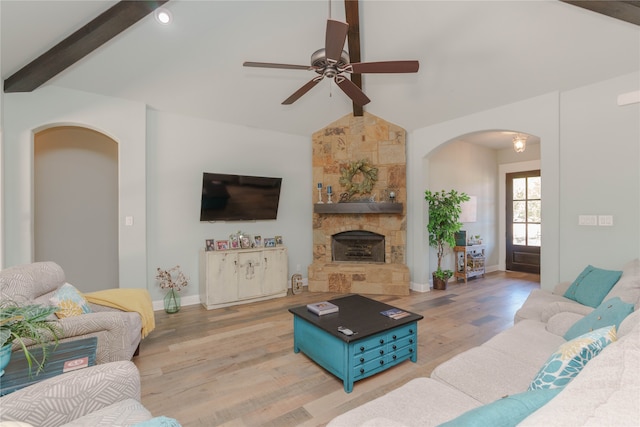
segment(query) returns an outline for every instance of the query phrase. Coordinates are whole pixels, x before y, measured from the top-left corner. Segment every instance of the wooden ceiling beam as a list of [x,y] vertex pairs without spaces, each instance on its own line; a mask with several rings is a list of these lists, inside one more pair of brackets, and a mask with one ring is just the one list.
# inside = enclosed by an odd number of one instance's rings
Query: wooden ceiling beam
[[83,58],[119,34],[133,25],[169,0],[123,0],[113,6],[18,71],[4,81],[4,93],[17,92],[31,92],[67,68]]
[[[346,21],[349,25],[347,38],[348,42],[348,48],[350,63],[357,63],[361,62],[361,51],[359,25],[359,11],[358,0],[345,0]],[[362,74],[352,73],[351,76],[351,80],[356,86],[362,90]],[[353,116],[363,116],[363,107],[354,103],[353,104]]]
[[640,25],[640,1],[619,1],[607,0],[603,1],[593,0],[580,1],[568,0],[560,0],[563,2],[587,9],[599,13],[637,25]]

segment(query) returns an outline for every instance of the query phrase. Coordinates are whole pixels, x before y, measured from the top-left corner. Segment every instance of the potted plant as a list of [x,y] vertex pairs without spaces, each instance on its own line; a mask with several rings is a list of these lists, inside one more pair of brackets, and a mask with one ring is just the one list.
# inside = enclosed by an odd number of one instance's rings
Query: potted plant
[[429,246],[436,248],[438,261],[437,268],[433,273],[433,289],[442,290],[446,289],[446,284],[448,280],[453,274],[453,270],[442,270],[442,262],[446,244],[450,247],[455,247],[455,233],[461,229],[462,225],[459,221],[459,217],[461,213],[461,203],[469,200],[469,196],[464,193],[459,193],[455,190],[435,192],[427,190],[425,193],[425,199],[428,203],[429,212],[428,210],[429,221],[427,226],[427,230],[429,235]]
[[25,355],[30,371],[34,362],[38,367],[36,374],[41,371],[48,355],[46,346],[42,345],[42,360],[38,360],[29,350],[26,345],[41,345],[51,341],[51,336],[57,344],[59,332],[59,327],[56,321],[50,321],[46,319],[58,309],[54,306],[46,306],[35,304],[20,305],[13,301],[4,301],[0,306],[0,370],[4,374],[4,369],[10,361],[12,348],[14,343],[20,346]]

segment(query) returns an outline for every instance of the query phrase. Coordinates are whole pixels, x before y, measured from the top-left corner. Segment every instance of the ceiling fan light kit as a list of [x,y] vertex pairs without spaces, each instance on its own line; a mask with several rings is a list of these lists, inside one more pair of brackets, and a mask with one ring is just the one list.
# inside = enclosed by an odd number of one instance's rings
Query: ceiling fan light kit
[[289,105],[295,102],[319,83],[323,78],[333,79],[336,84],[356,105],[363,106],[371,101],[357,85],[347,78],[345,74],[380,73],[416,73],[419,68],[419,62],[414,60],[353,63],[350,63],[349,53],[343,50],[347,36],[349,25],[344,22],[328,19],[326,28],[325,41],[325,47],[317,50],[311,55],[310,66],[287,64],[255,62],[244,62],[243,66],[247,67],[293,69],[298,70],[315,71],[318,75],[304,85],[281,103],[285,105]]

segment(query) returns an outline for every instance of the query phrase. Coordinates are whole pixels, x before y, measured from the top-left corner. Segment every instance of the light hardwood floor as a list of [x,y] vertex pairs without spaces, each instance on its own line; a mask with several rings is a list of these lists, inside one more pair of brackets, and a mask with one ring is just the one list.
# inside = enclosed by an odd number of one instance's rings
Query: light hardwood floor
[[424,319],[418,323],[418,363],[407,361],[377,375],[355,383],[353,393],[344,393],[342,382],[321,368],[301,353],[294,354],[292,316],[287,310],[291,307],[329,299],[340,295],[329,293],[303,293],[267,301],[208,311],[199,305],[184,307],[178,313],[169,315],[161,311],[156,312],[156,329],[142,342],[140,355],[133,359],[142,374],[142,402],[155,416],[164,415],[178,419],[184,427],[209,426],[323,426],[335,416],[396,388],[413,378],[429,375],[435,366],[461,352],[482,343],[513,324],[513,316],[531,290],[539,287],[539,276],[525,273],[497,272],[463,283],[449,284],[447,290],[422,293],[413,292],[407,297],[366,295],[372,298],[423,315]]

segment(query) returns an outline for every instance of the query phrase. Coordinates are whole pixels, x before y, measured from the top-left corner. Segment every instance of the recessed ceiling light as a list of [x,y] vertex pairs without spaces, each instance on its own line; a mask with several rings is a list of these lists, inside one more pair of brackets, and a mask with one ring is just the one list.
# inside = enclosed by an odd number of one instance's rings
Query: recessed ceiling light
[[163,8],[157,8],[154,13],[156,20],[160,23],[164,25],[170,24],[172,20],[172,16],[171,14],[167,9]]

